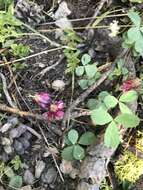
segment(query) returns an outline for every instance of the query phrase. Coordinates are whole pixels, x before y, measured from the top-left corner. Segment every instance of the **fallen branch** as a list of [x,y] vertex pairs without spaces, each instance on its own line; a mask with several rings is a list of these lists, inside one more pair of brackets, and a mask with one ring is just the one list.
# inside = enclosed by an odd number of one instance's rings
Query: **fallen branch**
[[22,111],[17,108],[15,108],[9,107],[4,104],[0,104],[0,110],[3,111],[15,114],[20,115],[22,117],[31,117],[38,120],[43,120],[44,119],[41,115],[32,113],[30,112]]

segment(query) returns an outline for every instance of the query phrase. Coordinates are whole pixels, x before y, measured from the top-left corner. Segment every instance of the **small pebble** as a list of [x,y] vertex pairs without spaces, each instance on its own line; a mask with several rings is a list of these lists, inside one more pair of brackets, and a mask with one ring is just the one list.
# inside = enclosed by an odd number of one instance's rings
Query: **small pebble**
[[19,133],[17,129],[18,128],[13,128],[15,129],[11,129],[9,133],[10,138],[13,138],[11,139],[17,138],[19,134],[17,133]]
[[6,145],[7,146],[12,144],[11,140],[8,138],[4,137],[4,139],[3,137],[1,141],[2,145]]
[[24,154],[24,148],[22,144],[22,143],[17,140],[15,140],[13,145],[15,150],[18,154]]
[[44,183],[50,184],[50,183],[54,182],[57,176],[57,172],[56,172],[55,168],[52,167],[48,169],[46,173],[42,174],[41,179]]
[[24,174],[24,178],[23,176],[24,182],[28,185],[32,185],[34,182],[34,177],[30,170],[26,170]]
[[24,149],[28,149],[30,146],[30,144],[28,140],[23,137],[20,137],[19,140],[22,144],[24,148]]
[[12,147],[10,146],[4,146],[4,150],[7,154],[11,154],[12,152]]
[[63,91],[65,88],[65,82],[62,80],[56,80],[52,82],[52,89],[54,89],[56,91]]
[[12,117],[8,118],[8,123],[11,123],[14,128],[17,124],[18,125],[19,122],[17,117]]
[[43,171],[44,170],[46,165],[44,161],[37,161],[35,168],[35,177],[38,178],[40,177]]
[[22,124],[20,124],[17,128],[11,129],[9,134],[11,138],[17,138],[21,136],[26,130],[26,126]]
[[19,136],[18,136],[19,138],[22,134],[26,132],[26,128],[27,126],[23,124],[21,124],[17,127],[18,133],[19,131]]
[[11,123],[6,123],[0,128],[0,132],[3,133],[4,133],[9,130],[12,125]]

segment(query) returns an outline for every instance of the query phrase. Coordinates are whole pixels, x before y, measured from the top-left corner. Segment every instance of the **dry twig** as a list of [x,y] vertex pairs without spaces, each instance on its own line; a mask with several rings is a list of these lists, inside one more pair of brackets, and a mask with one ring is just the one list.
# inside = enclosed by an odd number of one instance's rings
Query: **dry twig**
[[38,120],[43,120],[44,119],[41,115],[32,113],[30,112],[22,111],[17,108],[10,107],[5,105],[6,104],[0,104],[0,110],[3,111],[15,114],[20,115],[22,117],[30,117],[34,118]]
[[11,98],[7,89],[7,85],[5,76],[1,73],[0,72],[0,76],[2,80],[3,90],[5,95],[8,102],[11,107],[16,108],[16,106],[13,102]]
[[5,66],[5,65],[14,63],[26,60],[34,57],[49,53],[55,51],[62,50],[60,49],[67,48],[65,46],[61,46],[61,47],[54,48],[52,49],[44,50],[44,51],[33,54],[26,57],[21,58],[16,60],[10,61],[9,62],[0,64],[0,66]]
[[62,55],[60,59],[59,57],[59,60],[54,64],[50,66],[48,66],[41,71],[41,72],[37,74],[37,76],[40,75],[43,77],[46,73],[52,69],[53,69],[63,61],[64,57],[64,55]]
[[100,11],[104,5],[107,1],[108,0],[101,0],[98,6],[95,10],[93,17],[92,15],[93,18],[86,27],[87,30],[93,23],[95,19],[98,15]]

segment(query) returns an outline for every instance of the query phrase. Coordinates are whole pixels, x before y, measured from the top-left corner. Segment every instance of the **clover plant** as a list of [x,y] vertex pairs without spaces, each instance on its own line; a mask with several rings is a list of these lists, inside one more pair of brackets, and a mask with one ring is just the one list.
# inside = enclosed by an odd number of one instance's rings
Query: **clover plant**
[[134,56],[143,55],[143,27],[141,25],[141,18],[138,12],[135,12],[132,10],[128,12],[128,16],[130,19],[133,25],[131,28],[130,27],[126,33],[124,33],[123,38],[124,42],[123,43],[123,47],[127,48],[131,48],[133,51]]
[[85,156],[85,151],[83,147],[83,146],[87,146],[93,144],[95,140],[95,135],[91,132],[87,132],[83,133],[79,138],[79,136],[78,132],[75,130],[73,129],[68,132],[67,136],[65,136],[65,143],[66,145],[62,152],[62,158],[66,160],[74,160],[74,159],[78,160],[82,160]]
[[90,86],[95,83],[95,82],[100,76],[100,74],[97,69],[97,65],[95,63],[91,64],[91,59],[90,55],[86,54],[84,54],[81,59],[81,62],[82,66],[77,66],[75,71],[76,75],[76,76],[81,77],[82,77],[82,78],[78,80],[78,82],[79,86],[83,89],[87,89]]
[[[93,122],[95,124],[100,126],[108,124],[108,126],[106,129],[104,137],[104,142],[107,147],[116,148],[119,144],[121,139],[120,138],[119,130],[118,126],[121,126],[127,129],[135,127],[139,125],[140,120],[137,115],[136,116],[128,106],[128,104],[134,101],[138,98],[138,94],[135,90],[131,90],[120,94],[122,95],[118,98],[115,97],[106,91],[101,92],[99,95],[97,100],[95,99],[89,99],[87,105],[91,110],[91,118]],[[114,110],[117,106],[118,105],[120,112],[115,118],[112,117],[111,112],[113,108]]]

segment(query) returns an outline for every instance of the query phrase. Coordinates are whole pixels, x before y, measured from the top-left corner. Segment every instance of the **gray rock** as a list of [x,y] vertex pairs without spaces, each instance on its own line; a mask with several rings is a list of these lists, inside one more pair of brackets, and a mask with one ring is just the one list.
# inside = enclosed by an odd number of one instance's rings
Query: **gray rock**
[[19,140],[22,144],[25,150],[26,149],[30,147],[30,144],[28,140],[23,137],[20,137]]
[[11,129],[9,133],[10,138],[14,139],[15,138],[20,134],[17,133],[19,133],[17,129],[18,128],[13,128],[15,129]]
[[10,135],[11,138],[17,138],[21,136],[26,130],[26,125],[20,124],[18,127],[11,130],[10,131],[9,135]]
[[44,161],[37,161],[35,168],[35,177],[38,178],[40,177],[42,173],[45,168],[45,164],[46,165]]
[[8,119],[8,123],[11,123],[14,128],[17,124],[18,125],[19,122],[17,117],[11,117]]
[[13,145],[15,150],[18,154],[24,154],[24,148],[22,144],[22,143],[17,140],[15,140]]
[[3,133],[4,133],[10,129],[12,125],[11,123],[6,123],[0,128],[0,132]]
[[17,127],[18,133],[19,131],[19,136],[18,136],[19,138],[22,134],[26,132],[26,130],[27,126],[23,124],[21,124]]
[[57,172],[56,172],[55,168],[52,167],[48,169],[47,172],[42,174],[41,179],[44,183],[50,184],[54,182],[57,176]]
[[28,185],[32,185],[34,182],[34,177],[30,170],[26,170],[24,174],[24,178],[23,176],[24,182]]
[[4,146],[4,150],[7,154],[11,154],[13,152],[12,147],[8,145],[9,146]]

